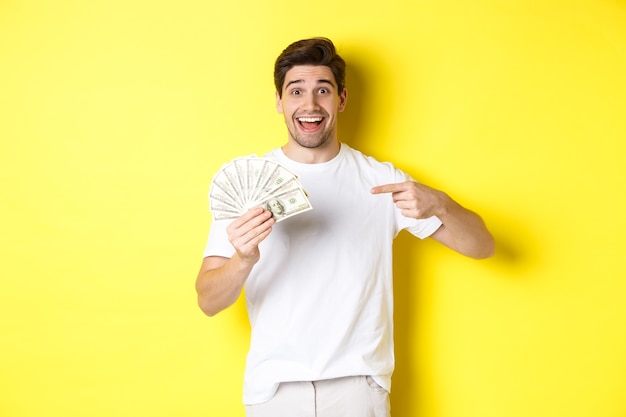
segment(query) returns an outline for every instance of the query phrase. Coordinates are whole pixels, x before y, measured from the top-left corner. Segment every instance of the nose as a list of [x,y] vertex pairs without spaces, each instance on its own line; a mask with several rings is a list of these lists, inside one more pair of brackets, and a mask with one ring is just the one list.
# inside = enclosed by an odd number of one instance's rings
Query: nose
[[305,99],[304,106],[304,110],[317,110],[319,109],[318,102],[317,98],[315,94],[307,94]]

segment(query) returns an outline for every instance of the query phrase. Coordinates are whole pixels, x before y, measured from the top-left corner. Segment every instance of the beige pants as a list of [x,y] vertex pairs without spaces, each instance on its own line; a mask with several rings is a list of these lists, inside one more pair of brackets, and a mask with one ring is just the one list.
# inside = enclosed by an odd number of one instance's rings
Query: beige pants
[[390,417],[390,405],[388,392],[382,388],[369,376],[357,376],[311,382],[292,382],[282,383],[274,397],[267,402],[256,405],[246,406],[246,417]]

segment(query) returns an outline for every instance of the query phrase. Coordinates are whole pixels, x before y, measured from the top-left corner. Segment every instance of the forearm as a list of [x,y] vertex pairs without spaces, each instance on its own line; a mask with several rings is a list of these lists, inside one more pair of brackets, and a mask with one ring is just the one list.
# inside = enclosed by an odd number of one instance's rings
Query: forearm
[[231,258],[216,258],[212,259],[206,258],[201,268],[196,281],[196,289],[198,297],[198,305],[205,314],[209,316],[213,316],[233,304],[238,298],[251,271],[254,264],[247,263],[241,260],[237,253]]
[[207,315],[212,316],[233,304],[237,300],[250,273],[255,264],[259,261],[260,257],[258,246],[271,232],[274,220],[271,216],[271,212],[267,211],[260,207],[255,207],[237,219],[227,227],[228,239],[235,249],[234,255],[230,258],[211,256],[204,258],[201,268],[196,281],[196,289],[198,296],[198,303],[200,307]]
[[491,257],[494,253],[495,245],[493,237],[487,228],[482,218],[477,214],[463,207],[448,196],[442,193],[442,203],[437,213],[444,226],[431,236],[445,245],[458,252],[471,258],[480,259]]

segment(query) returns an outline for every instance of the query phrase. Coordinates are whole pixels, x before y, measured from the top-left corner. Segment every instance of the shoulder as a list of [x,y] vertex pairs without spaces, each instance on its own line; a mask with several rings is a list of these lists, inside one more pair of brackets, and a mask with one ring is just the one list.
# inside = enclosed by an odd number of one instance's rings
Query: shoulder
[[380,161],[374,157],[365,154],[360,151],[350,147],[348,145],[342,144],[342,150],[345,154],[345,158],[352,164],[358,167],[359,171],[373,175],[379,178],[384,178],[391,182],[400,182],[410,178],[407,174],[395,167],[394,163],[387,161]]

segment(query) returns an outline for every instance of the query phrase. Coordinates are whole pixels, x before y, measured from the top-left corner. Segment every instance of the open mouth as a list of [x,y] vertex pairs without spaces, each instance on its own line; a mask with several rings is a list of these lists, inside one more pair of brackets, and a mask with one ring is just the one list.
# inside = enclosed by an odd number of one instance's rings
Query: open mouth
[[301,117],[295,118],[303,131],[308,132],[312,132],[317,130],[320,126],[324,118],[319,116],[317,117]]

